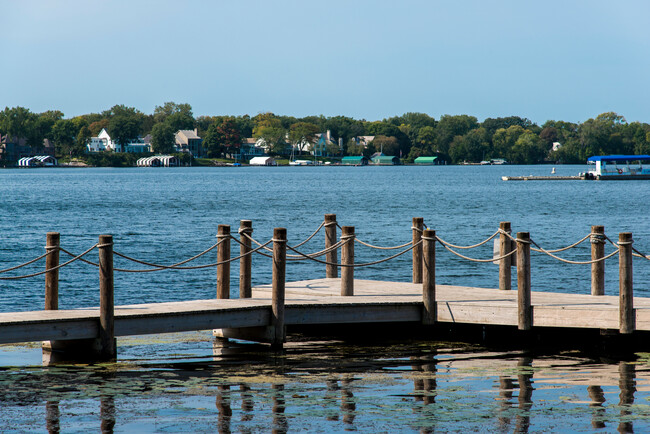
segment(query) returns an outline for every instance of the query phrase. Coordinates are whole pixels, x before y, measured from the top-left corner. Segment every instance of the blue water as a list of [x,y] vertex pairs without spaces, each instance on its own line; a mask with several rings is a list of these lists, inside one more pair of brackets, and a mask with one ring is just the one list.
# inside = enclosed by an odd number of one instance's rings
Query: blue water
[[[118,339],[118,362],[105,365],[42,367],[39,346],[0,346],[0,432],[28,432],[108,432],[255,432],[282,431],[441,432],[643,431],[650,429],[648,354],[629,364],[593,359],[573,353],[544,357],[513,353],[493,353],[481,348],[413,341],[386,344],[380,348],[334,342],[290,343],[280,356],[254,346],[229,352],[213,348],[210,332]],[[543,182],[503,182],[501,176],[550,175],[550,166],[452,166],[444,167],[299,167],[72,169],[0,170],[0,270],[43,254],[46,231],[60,231],[62,247],[77,254],[97,242],[99,234],[113,234],[116,251],[148,261],[166,264],[181,261],[213,245],[218,224],[230,224],[234,233],[241,219],[252,219],[255,239],[268,241],[275,227],[287,227],[290,245],[303,240],[319,226],[325,213],[336,213],[340,225],[354,225],[359,239],[382,246],[400,245],[411,239],[411,218],[420,217],[446,241],[463,245],[478,243],[495,232],[500,221],[511,221],[514,232],[526,231],[545,249],[564,247],[588,234],[591,225],[603,225],[612,240],[622,231],[632,232],[637,250],[650,252],[650,181],[607,182],[583,181]],[[215,269],[138,274],[115,273],[116,304],[215,298]],[[565,265],[540,254],[532,254],[533,290],[589,293],[590,265]],[[463,261],[437,246],[436,276],[438,283],[489,287],[498,286],[497,266]],[[60,308],[98,305],[98,271],[94,267],[76,262],[60,271]],[[0,281],[0,312],[35,310],[43,308],[43,276],[17,281]],[[402,281],[411,279],[410,253],[387,264],[355,270],[356,277]],[[322,264],[288,263],[289,281],[325,276]],[[634,260],[635,294],[650,296],[649,260]],[[272,266],[267,258],[254,257],[253,284],[270,283]],[[614,257],[606,262],[606,293],[618,293],[618,259]],[[368,249],[356,244],[357,263],[375,260],[393,253]],[[589,243],[560,255],[569,259],[589,260]],[[492,245],[462,252],[478,259],[492,256]],[[323,249],[322,233],[300,250],[310,252]],[[557,175],[575,175],[586,166],[557,166]],[[41,271],[42,262],[2,276]],[[232,264],[232,297],[237,296],[237,264]],[[116,268],[142,268],[117,258]],[[196,263],[216,262],[215,250]],[[96,261],[96,250],[88,258]]]
[[[411,218],[418,216],[444,240],[459,245],[475,244],[494,233],[501,221],[512,221],[513,232],[526,231],[545,249],[565,247],[588,233],[591,225],[605,225],[607,235],[616,240],[619,232],[632,231],[637,250],[650,252],[650,181],[606,182],[572,181],[540,182],[503,182],[501,175],[550,174],[550,166],[444,166],[410,167],[381,167],[113,168],[14,170],[0,171],[0,215],[4,224],[0,239],[0,269],[19,264],[43,253],[46,231],[60,231],[62,247],[78,254],[97,242],[99,234],[113,234],[116,251],[147,261],[168,264],[186,259],[214,244],[217,224],[229,224],[235,233],[241,219],[252,219],[255,238],[263,242],[271,238],[274,227],[287,227],[290,245],[303,240],[319,226],[325,213],[336,213],[339,224],[355,226],[359,239],[382,246],[402,245],[411,238]],[[215,269],[192,271],[167,271],[143,274],[116,273],[116,300],[117,304],[215,297]],[[589,293],[589,266],[566,265],[536,253],[532,259],[533,290]],[[438,246],[437,275],[438,283],[490,287],[498,285],[497,266],[463,261]],[[97,269],[76,263],[60,271],[61,308],[97,305]],[[21,281],[0,282],[0,311],[38,310],[43,303],[43,276]],[[409,253],[389,263],[356,270],[357,277],[403,281],[411,278]],[[291,281],[324,276],[323,265],[302,262],[289,264],[287,276]],[[635,260],[635,290],[642,295],[650,292],[648,260]],[[271,267],[267,258],[254,257],[254,284],[270,283]],[[618,292],[617,257],[606,263],[606,292]],[[356,262],[367,262],[395,253],[356,247]],[[589,245],[585,242],[581,247],[561,254],[568,259],[589,260]],[[492,246],[489,242],[483,248],[462,252],[475,258],[490,258]],[[322,233],[301,249],[306,252],[320,251],[324,243]],[[557,166],[557,175],[575,175],[587,166]],[[232,295],[237,296],[237,264],[233,264]],[[141,266],[116,259],[116,268],[142,268]],[[216,262],[216,250],[195,263]],[[42,262],[21,270],[26,273],[43,270]],[[233,243],[233,256],[237,256],[238,246]],[[88,257],[96,261],[96,250]]]

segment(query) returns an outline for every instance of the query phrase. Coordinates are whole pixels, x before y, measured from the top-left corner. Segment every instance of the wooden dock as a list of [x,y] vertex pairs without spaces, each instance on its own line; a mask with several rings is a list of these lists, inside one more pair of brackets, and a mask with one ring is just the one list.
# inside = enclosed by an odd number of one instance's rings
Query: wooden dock
[[[1,279],[21,279],[45,274],[45,310],[25,312],[0,313],[0,344],[44,341],[44,351],[57,351],[98,360],[114,359],[117,354],[115,337],[214,329],[215,336],[271,343],[273,348],[281,348],[286,340],[287,327],[314,326],[336,327],[347,324],[414,324],[419,328],[447,324],[509,327],[521,336],[533,330],[553,329],[571,331],[592,329],[608,335],[631,336],[650,331],[650,298],[633,297],[632,262],[634,254],[650,261],[650,256],[641,255],[633,249],[632,233],[620,233],[617,244],[605,237],[604,226],[592,226],[589,234],[566,248],[550,251],[535,249],[564,261],[553,254],[590,240],[592,260],[573,264],[591,264],[592,291],[589,295],[534,291],[531,287],[531,245],[536,244],[528,232],[518,232],[516,239],[510,235],[510,222],[501,222],[499,230],[486,240],[471,246],[455,246],[436,236],[435,230],[424,228],[423,218],[412,218],[412,240],[398,246],[378,248],[355,238],[355,227],[343,226],[337,243],[335,214],[327,214],[322,224],[305,242],[325,228],[325,249],[311,254],[301,252],[287,243],[286,228],[275,228],[273,238],[263,245],[251,238],[252,226],[249,220],[241,220],[239,240],[230,235],[230,226],[219,225],[216,244],[200,254],[176,264],[160,265],[141,261],[113,251],[112,235],[101,235],[97,244],[65,263],[59,265],[59,252],[74,256],[61,247],[59,233],[47,233],[46,254],[19,266],[0,271],[12,271],[45,257],[46,271]],[[143,272],[216,267],[216,299],[114,306],[113,272]],[[498,289],[437,285],[435,275],[436,243],[467,260],[499,263]],[[58,270],[76,260],[82,260],[98,268],[100,304],[97,308],[58,310]],[[354,268],[381,264],[407,252],[412,252],[412,283],[354,279]],[[286,283],[286,267],[289,260],[315,260],[325,265],[325,278]],[[256,252],[272,258],[272,284],[258,286],[251,285],[251,258]],[[604,261],[615,255],[619,258],[619,295],[604,296]],[[398,253],[366,264],[354,263],[355,242],[374,249],[405,249]],[[498,236],[498,256],[485,259],[469,258],[452,250],[475,248]],[[240,261],[239,298],[230,299],[230,265],[235,259]],[[113,255],[154,268],[142,270],[113,268]],[[194,267],[183,265],[216,248],[218,262]],[[100,260],[96,263],[81,258],[96,247]],[[232,259],[230,243],[234,240],[240,244],[240,256]],[[616,249],[605,256],[605,243],[607,239]],[[516,269],[516,291],[511,283],[514,265]]]
[[[368,323],[423,323],[422,285],[414,283],[355,280],[355,295],[351,296],[340,296],[341,281],[337,278],[320,279],[286,283],[285,308],[285,325],[314,325]],[[115,336],[122,336],[216,329],[233,329],[269,326],[271,319],[271,285],[253,287],[252,299],[218,299],[116,306],[114,320]],[[443,323],[496,325],[518,327],[517,291],[444,285],[436,285],[436,321]],[[99,331],[99,308],[86,309],[56,310],[9,313],[0,313],[0,343],[11,343],[54,340],[59,341],[97,338]],[[533,327],[585,328],[619,330],[619,296],[598,296],[532,291]],[[650,331],[650,298],[635,297],[636,331]]]

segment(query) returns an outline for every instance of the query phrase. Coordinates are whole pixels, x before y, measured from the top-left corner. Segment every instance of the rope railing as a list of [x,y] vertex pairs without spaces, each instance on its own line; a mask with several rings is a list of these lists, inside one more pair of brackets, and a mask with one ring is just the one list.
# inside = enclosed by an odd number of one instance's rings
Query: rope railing
[[66,266],[80,259],[98,246],[98,244],[95,244],[79,255],[74,257],[70,260],[66,262],[55,267],[38,272],[26,275],[18,276],[4,277],[0,277],[0,280],[16,280],[28,278],[37,276],[41,275],[57,270]]
[[535,241],[531,240],[531,243],[537,247],[537,249],[530,248],[535,251],[543,253],[561,262],[576,265],[585,265],[597,263],[608,259],[614,256],[620,252],[620,249],[616,249],[611,253],[603,257],[589,261],[575,261],[569,260],[559,257],[555,255],[549,251],[545,250],[538,245]]
[[163,266],[151,269],[136,270],[130,269],[125,269],[115,268],[115,271],[131,273],[143,273],[159,271],[167,269],[182,270],[194,270],[215,267],[229,263],[250,255],[254,253],[271,243],[274,240],[269,240],[261,246],[248,252],[247,252],[236,257],[229,258],[229,259],[208,264],[204,264],[195,266]]
[[42,255],[36,258],[24,263],[6,269],[0,270],[0,274],[15,270],[24,267],[40,260],[51,254],[56,251],[55,247]]
[[417,243],[412,245],[407,249],[403,250],[403,251],[389,257],[385,258],[375,261],[365,263],[353,264],[333,263],[316,259],[305,254],[289,246],[286,247],[299,255],[306,258],[318,263],[326,265],[333,265],[338,267],[355,268],[365,267],[379,264],[391,260],[404,254],[410,251],[421,244],[422,244],[422,240]]
[[373,245],[369,243],[363,241],[357,238],[355,238],[355,242],[356,242],[370,248],[380,250],[393,250],[403,248],[407,246],[412,244],[412,241],[410,241],[401,245],[395,246],[386,247]]
[[[304,245],[308,242],[326,226],[335,225],[340,228],[339,224],[335,222],[321,222],[317,229],[303,241],[295,245],[286,247],[295,255],[287,255],[287,261],[300,261],[311,260],[322,264],[340,267],[363,267],[375,265],[391,260],[408,252],[420,245],[422,241],[414,244],[410,241],[406,243],[394,246],[377,246],[354,237],[342,239],[330,247],[311,253],[300,252],[297,248]],[[561,262],[576,265],[588,265],[604,261],[614,256],[620,252],[620,246],[604,234],[589,233],[574,243],[560,249],[544,249],[535,241],[531,239],[531,250],[548,256]],[[192,270],[210,268],[229,263],[253,254],[257,254],[272,259],[272,249],[267,246],[273,242],[273,238],[263,244],[250,236],[251,230],[239,230],[240,234],[258,246],[243,254],[224,260],[201,265],[189,266],[184,265],[205,255],[219,246],[224,240],[223,238],[205,250],[185,260],[169,265],[155,263],[138,259],[119,252],[113,252],[117,256],[126,260],[150,267],[152,269],[133,269],[115,268],[115,271],[130,273],[145,273],[166,270]],[[380,250],[388,250],[405,249],[398,253],[378,260],[359,264],[344,264],[316,259],[344,246],[351,240],[370,248]],[[0,280],[15,280],[38,276],[64,267],[76,261],[82,262],[99,268],[99,264],[83,257],[100,245],[96,244],[79,255],[58,246],[51,248],[44,254],[22,264],[0,270],[0,274],[16,270],[34,263],[58,250],[73,258],[55,267],[37,272],[20,276],[0,277]],[[617,249],[612,252],[599,258],[587,261],[578,261],[566,259],[554,254],[574,248],[591,238],[591,243],[600,243],[609,242]],[[510,240],[517,242],[516,238],[506,231],[500,229],[482,241],[472,245],[457,245],[449,242],[437,236],[435,238],[446,250],[459,257],[468,261],[480,263],[497,262],[503,259],[510,257],[516,253],[516,248],[502,256],[483,259],[470,257],[459,253],[454,249],[472,249],[482,246],[500,234],[505,234]],[[650,256],[632,248],[633,256],[650,260]],[[244,245],[240,240],[229,235],[228,237],[240,245]],[[421,231],[421,228],[411,227],[411,229]]]
[[454,245],[443,240],[438,237],[436,237],[438,241],[442,243],[443,245],[458,249],[471,249],[482,246],[483,245],[488,242],[494,238],[502,232],[501,230],[497,230],[497,231],[486,239],[485,240],[473,245],[465,246]]
[[440,242],[446,250],[463,259],[468,260],[472,262],[485,263],[498,261],[509,257],[516,253],[516,250],[513,250],[506,254],[498,257],[486,259],[478,259],[465,256],[453,250],[448,243],[446,243],[438,237],[436,236],[436,240]]

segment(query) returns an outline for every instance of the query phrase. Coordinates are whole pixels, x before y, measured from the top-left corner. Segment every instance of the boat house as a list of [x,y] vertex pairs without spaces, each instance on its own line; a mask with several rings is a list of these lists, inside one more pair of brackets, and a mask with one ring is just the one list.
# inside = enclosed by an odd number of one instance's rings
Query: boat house
[[350,165],[357,166],[368,165],[368,158],[364,156],[347,156],[342,158],[341,163],[343,165]]
[[414,161],[414,164],[421,165],[437,165],[441,164],[440,159],[436,156],[419,156],[421,157],[417,157]]
[[258,157],[255,157],[250,160],[249,164],[253,166],[273,166],[277,165],[276,161],[271,157],[267,156],[262,156]]
[[26,157],[21,158],[18,162],[18,167],[30,167],[53,166],[58,166],[57,158],[47,155],[40,155],[42,156]]
[[174,156],[162,155],[157,155],[159,156],[146,157],[138,159],[136,165],[139,167],[170,167],[179,166],[180,162],[178,158]]
[[375,165],[398,165],[400,164],[400,160],[398,157],[394,156],[386,156],[382,154],[383,155],[378,155],[373,157],[371,161]]

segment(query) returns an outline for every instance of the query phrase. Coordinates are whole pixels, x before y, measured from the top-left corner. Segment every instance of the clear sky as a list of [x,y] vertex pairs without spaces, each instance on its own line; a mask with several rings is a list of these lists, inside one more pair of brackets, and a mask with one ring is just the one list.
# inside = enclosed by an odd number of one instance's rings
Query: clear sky
[[550,119],[581,122],[606,111],[616,111],[630,121],[650,122],[650,1],[573,0],[513,1],[364,1],[360,0],[286,1],[48,0],[0,0],[0,108],[22,106],[36,112],[59,108],[68,117],[105,110],[118,103],[134,107],[148,114],[167,101],[191,104],[195,115],[254,114],[267,111],[297,117],[315,114],[351,116],[358,119],[375,120],[414,111],[427,113],[437,119],[444,114],[469,114],[479,118],[519,115],[541,124]]

